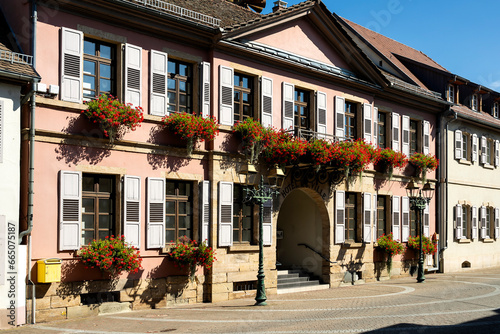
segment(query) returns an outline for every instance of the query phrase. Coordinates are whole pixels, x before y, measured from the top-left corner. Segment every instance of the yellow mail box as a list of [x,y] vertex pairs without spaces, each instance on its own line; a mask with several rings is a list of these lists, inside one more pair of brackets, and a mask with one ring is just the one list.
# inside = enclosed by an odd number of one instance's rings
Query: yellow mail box
[[62,260],[57,258],[48,258],[50,259],[37,260],[37,279],[39,283],[44,283],[61,282],[61,266]]

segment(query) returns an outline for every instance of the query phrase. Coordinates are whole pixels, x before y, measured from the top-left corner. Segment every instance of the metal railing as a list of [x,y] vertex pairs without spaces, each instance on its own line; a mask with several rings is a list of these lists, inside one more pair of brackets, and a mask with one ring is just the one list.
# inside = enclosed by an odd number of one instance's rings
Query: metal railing
[[13,52],[6,50],[0,50],[0,60],[5,60],[14,63],[24,64],[31,65],[33,64],[33,57],[29,55],[18,53]]
[[334,264],[338,262],[336,261],[332,261],[310,246],[304,243],[299,243],[298,246],[303,246],[310,250],[314,252],[318,255],[323,259],[328,262]]
[[335,136],[334,135],[321,133],[311,130],[302,129],[298,128],[299,129],[291,129],[286,132],[293,134],[296,137],[303,140],[309,141],[317,139],[323,139],[332,143],[337,142],[340,140]]
[[165,12],[173,13],[173,14],[193,20],[215,27],[219,27],[221,20],[213,17],[190,10],[184,8],[167,2],[163,0],[123,0],[131,3],[140,4],[144,6],[156,9]]

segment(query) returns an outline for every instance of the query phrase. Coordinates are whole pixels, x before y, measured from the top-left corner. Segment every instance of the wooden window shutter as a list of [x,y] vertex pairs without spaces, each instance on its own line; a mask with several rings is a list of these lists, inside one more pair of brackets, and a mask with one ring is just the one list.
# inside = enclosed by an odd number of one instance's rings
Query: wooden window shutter
[[410,152],[410,119],[408,116],[404,115],[402,117],[402,153],[406,155],[407,156],[409,156]]
[[378,135],[378,109],[379,108],[375,107],[373,109],[373,144],[376,148],[378,145],[377,137]]
[[363,214],[363,241],[366,243],[370,243],[372,240],[372,229],[371,225],[372,221],[372,194],[370,193],[364,193],[363,196],[363,209],[364,207]]
[[165,215],[165,208],[166,180],[163,178],[156,178],[148,177],[147,180],[147,249],[162,248],[165,246],[166,239],[165,228],[166,230]]
[[426,203],[426,205],[424,209],[424,215],[423,219],[424,229],[424,236],[429,237],[430,237],[430,212],[429,203]]
[[220,65],[219,68],[219,103],[220,107],[219,114],[219,120],[220,124],[224,125],[228,125],[232,126],[234,123],[234,72],[233,68],[228,67]]
[[480,230],[480,235],[481,239],[485,239],[487,237],[486,224],[486,209],[488,209],[484,206],[481,206],[480,209],[480,225],[481,223]]
[[163,116],[168,115],[167,78],[168,76],[168,57],[167,53],[154,50],[151,50],[150,55],[150,114],[158,116]]
[[202,80],[201,104],[202,116],[205,118],[209,117],[211,114],[210,106],[211,108],[211,100],[210,96],[211,92],[210,88],[211,82],[211,64],[208,62],[201,62],[202,71],[202,75],[201,82]]
[[486,137],[482,136],[481,139],[481,162],[482,164],[486,164],[486,149],[487,141]]
[[392,199],[392,227],[393,239],[396,240],[401,240],[400,229],[400,197],[398,196],[393,196]]
[[423,153],[427,155],[428,154],[430,153],[430,124],[428,121],[424,121],[422,122],[423,126]]
[[494,166],[497,167],[499,166],[500,158],[500,152],[499,141],[497,140],[496,139],[494,143],[494,147],[495,153],[494,151],[495,156],[494,161]]
[[209,240],[210,230],[210,181],[202,181],[200,184],[200,203],[201,213],[200,217],[201,225],[201,237],[200,243],[206,240],[208,245]]
[[500,235],[500,217],[499,213],[500,209],[499,208],[495,208],[494,211],[494,225],[495,223],[494,230],[494,235],[495,239],[498,239]]
[[273,227],[272,224],[272,214],[273,200],[271,199],[264,203],[263,208],[263,245],[267,246],[271,246],[272,244]]
[[392,149],[399,152],[400,150],[400,115],[396,113],[392,113]]
[[462,230],[463,226],[462,223],[462,205],[458,204],[455,207],[455,219],[456,223],[455,232],[455,236],[457,240],[461,239],[463,236]]
[[83,32],[62,27],[61,30],[61,71],[61,100],[82,103],[83,85]]
[[458,160],[462,159],[462,131],[459,130],[455,130],[455,159],[459,159]]
[[471,158],[472,162],[478,161],[478,138],[476,134],[473,134],[472,137],[472,156]]
[[372,143],[372,136],[373,132],[372,125],[372,108],[371,104],[365,104],[367,103],[363,104],[363,131],[364,139],[366,143]]
[[345,98],[336,95],[335,100],[335,135],[337,139],[341,141],[345,140]]
[[407,242],[410,234],[410,211],[409,198],[405,196],[403,196],[402,198],[401,196],[402,208],[402,242]]
[[233,183],[231,182],[219,181],[219,201],[218,205],[219,209],[219,226],[218,230],[219,234],[219,246],[222,247],[228,246],[232,246],[233,242]]
[[125,102],[130,103],[134,106],[141,106],[142,102],[142,48],[131,44],[126,43],[125,46]]
[[269,78],[263,77],[261,79],[261,124],[265,127],[272,127],[273,123],[273,80]]
[[345,191],[336,191],[335,194],[335,244],[345,243]]
[[327,94],[323,92],[318,91],[316,95],[316,131],[319,133],[318,138],[326,138],[327,128]]
[[478,208],[474,206],[471,209],[472,231],[471,236],[473,240],[476,239],[477,239],[478,233]]
[[133,176],[125,175],[123,180],[124,202],[124,224],[123,229],[126,241],[131,245],[140,249],[141,225],[141,212],[140,208],[141,192],[141,178],[137,176]]
[[284,82],[282,84],[282,96],[283,100],[282,109],[282,128],[285,130],[294,129],[294,96],[295,88],[293,84]]
[[59,176],[59,251],[72,250],[78,250],[81,245],[81,225],[82,215],[81,211],[82,203],[82,173],[75,171],[60,171]]

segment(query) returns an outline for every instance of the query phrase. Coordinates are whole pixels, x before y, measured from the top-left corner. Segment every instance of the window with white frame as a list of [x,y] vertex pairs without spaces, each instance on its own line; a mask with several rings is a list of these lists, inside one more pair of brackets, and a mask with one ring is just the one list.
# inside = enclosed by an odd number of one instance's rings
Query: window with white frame
[[492,109],[492,113],[493,117],[498,118],[499,118],[500,114],[500,106],[498,102],[495,102],[493,105]]
[[500,222],[499,208],[488,206],[480,206],[480,239],[490,239],[499,237],[500,225],[499,220]]
[[477,135],[473,134],[472,135],[468,132],[461,130],[455,130],[454,146],[455,150],[455,159],[469,161],[477,161],[477,156],[478,140]]
[[481,136],[481,163],[486,166],[495,166],[495,167],[499,166],[500,160],[500,143],[498,140],[494,140],[485,136]]
[[473,94],[471,97],[470,108],[474,111],[478,111],[478,96],[477,94]]
[[345,242],[349,243],[358,242],[371,242],[372,238],[372,218],[377,214],[377,207],[376,196],[370,193],[358,193],[352,192],[336,191],[335,198],[335,243],[339,244]]
[[[409,156],[416,152],[426,154],[430,154],[430,123],[425,120],[421,120],[411,119],[408,115],[403,115],[401,118],[402,133],[401,138],[401,151],[408,156]],[[397,120],[393,119],[393,123]],[[395,134],[393,132],[393,137]]]
[[455,237],[457,240],[466,239],[473,239],[477,238],[477,208],[469,205],[461,204],[457,204],[454,209],[455,233]]
[[346,100],[343,96],[335,96],[335,136],[342,140],[350,140],[363,139],[368,143],[377,143],[377,135],[376,130],[374,131],[378,116],[378,108],[373,108],[372,104]]
[[455,102],[455,89],[453,84],[449,84],[447,88],[447,101],[453,103]]

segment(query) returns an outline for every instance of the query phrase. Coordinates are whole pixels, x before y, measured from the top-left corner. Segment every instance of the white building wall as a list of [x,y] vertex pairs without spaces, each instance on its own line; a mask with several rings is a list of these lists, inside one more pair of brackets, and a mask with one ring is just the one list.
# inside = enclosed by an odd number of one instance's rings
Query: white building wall
[[24,322],[24,281],[26,270],[25,266],[19,266],[18,248],[20,197],[20,123],[21,116],[20,103],[20,87],[18,86],[0,83],[0,102],[2,109],[1,113],[2,119],[0,123],[1,129],[1,139],[2,160],[0,164],[0,291],[0,329],[10,327]]
[[[449,124],[447,148],[448,166],[448,203],[446,208],[447,212],[447,248],[443,254],[444,272],[464,271],[495,266],[500,266],[500,238],[495,238],[493,231],[488,239],[482,239],[480,232],[480,217],[478,211],[478,227],[477,236],[474,240],[470,235],[457,239],[456,233],[456,224],[455,207],[458,203],[466,208],[486,206],[493,208],[500,208],[500,166],[495,167],[494,163],[488,166],[481,163],[481,135],[493,140],[500,140],[500,133],[464,122],[459,119]],[[471,136],[476,133],[479,142],[478,149],[478,158],[473,163],[468,155],[461,159],[456,159],[455,152],[456,145],[455,140],[455,133],[456,129]]]

